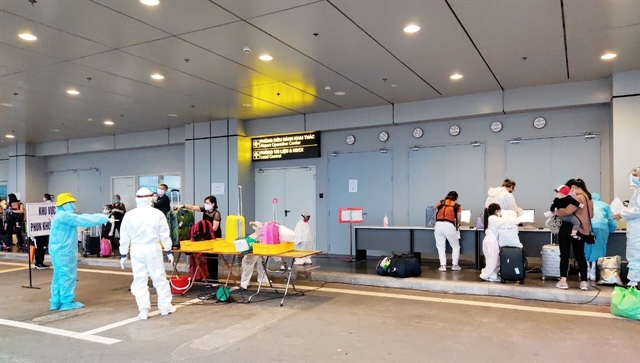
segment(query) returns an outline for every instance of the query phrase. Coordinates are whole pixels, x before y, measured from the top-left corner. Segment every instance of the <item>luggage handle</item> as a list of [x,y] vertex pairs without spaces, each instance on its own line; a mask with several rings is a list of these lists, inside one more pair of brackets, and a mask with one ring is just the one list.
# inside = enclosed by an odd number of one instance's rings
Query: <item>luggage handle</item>
[[277,205],[278,201],[277,197],[275,197],[272,199],[273,209],[273,219],[276,223],[277,221]]

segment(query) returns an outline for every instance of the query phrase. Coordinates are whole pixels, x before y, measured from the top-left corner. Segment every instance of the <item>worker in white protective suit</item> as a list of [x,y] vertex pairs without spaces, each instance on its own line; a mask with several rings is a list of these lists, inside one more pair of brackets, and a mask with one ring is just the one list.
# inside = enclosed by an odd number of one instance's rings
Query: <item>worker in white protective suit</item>
[[629,281],[628,286],[638,286],[640,279],[640,165],[631,170],[631,180],[635,187],[635,191],[629,201],[628,207],[623,210],[619,213],[614,215],[615,220],[623,220],[627,221],[627,234],[626,257],[628,264],[628,277]]
[[[253,274],[254,266],[258,263],[258,279],[262,279],[262,284],[268,284],[269,282],[267,277],[265,271],[264,267],[262,263],[262,256],[251,255],[247,255],[243,257],[241,265],[242,266],[242,270],[240,288],[244,290],[247,289]],[[250,221],[250,225],[254,228],[254,233],[248,236],[257,241],[259,238],[262,226],[262,223],[257,221]]]
[[[295,249],[298,250],[300,249],[305,250],[313,250],[315,247],[315,243],[314,237],[309,224],[310,215],[305,209],[301,213],[301,219],[296,225],[294,230],[295,234]],[[312,261],[310,257],[306,257],[304,258],[300,258],[295,260],[294,265],[312,265]]]
[[505,179],[501,187],[493,187],[488,189],[488,197],[485,202],[485,212],[484,225],[487,226],[489,214],[487,212],[488,206],[492,203],[498,204],[502,210],[512,210],[516,212],[518,216],[522,216],[523,210],[517,206],[513,193],[516,185],[516,182],[510,179]]
[[500,246],[498,237],[501,227],[511,225],[517,225],[519,222],[517,218],[512,216],[501,216],[501,208],[499,204],[495,203],[491,203],[487,208],[488,219],[488,223],[485,229],[485,237],[483,240],[483,253],[485,257],[485,268],[481,270],[480,278],[486,281],[495,282],[501,281],[498,275],[500,264]]
[[163,249],[166,254],[170,263],[173,263],[173,256],[171,252],[172,243],[166,217],[160,210],[153,208],[152,203],[152,192],[146,188],[140,188],[136,194],[136,200],[137,208],[125,214],[121,224],[119,249],[121,257],[121,267],[124,268],[127,252],[130,252],[133,281],[131,285],[131,293],[135,296],[139,311],[139,318],[144,320],[148,318],[150,307],[150,296],[148,286],[148,279],[150,276],[158,297],[158,307],[162,315],[167,315],[176,311],[172,304],[172,297],[163,262]]

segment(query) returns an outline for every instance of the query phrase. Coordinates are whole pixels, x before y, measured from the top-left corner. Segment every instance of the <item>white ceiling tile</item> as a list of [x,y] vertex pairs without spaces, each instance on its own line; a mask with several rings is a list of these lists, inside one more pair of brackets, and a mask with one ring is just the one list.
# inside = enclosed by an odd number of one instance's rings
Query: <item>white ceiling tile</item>
[[245,19],[261,16],[267,14],[278,12],[297,7],[304,6],[311,3],[317,2],[318,0],[248,0],[214,0],[214,2],[238,16]]
[[[1,8],[5,11],[47,26],[88,39],[106,46],[115,48],[143,42],[168,36],[165,32],[160,31],[129,17],[125,16],[89,0],[77,0],[73,1],[39,1],[33,6],[27,1],[2,1]],[[129,3],[136,3],[140,6],[144,6],[137,1],[129,1]]]
[[[40,54],[63,60],[71,59],[101,52],[108,50],[109,48],[88,40],[32,22],[10,14],[0,11],[0,42]],[[25,41],[19,38],[18,34],[29,32],[39,38],[35,41]]]
[[240,20],[238,18],[207,0],[162,0],[158,6],[146,6],[138,1],[106,0],[94,0],[98,3],[167,32],[175,35],[215,26]]
[[[4,68],[0,71],[0,75],[3,75],[40,67],[60,62],[57,58],[50,57],[17,47],[10,45],[0,43],[0,67]],[[4,69],[6,66],[6,72]]]
[[597,31],[626,27],[640,24],[640,1],[636,0],[599,0],[595,1],[575,0],[564,0],[567,37],[578,36],[585,33],[591,33]]

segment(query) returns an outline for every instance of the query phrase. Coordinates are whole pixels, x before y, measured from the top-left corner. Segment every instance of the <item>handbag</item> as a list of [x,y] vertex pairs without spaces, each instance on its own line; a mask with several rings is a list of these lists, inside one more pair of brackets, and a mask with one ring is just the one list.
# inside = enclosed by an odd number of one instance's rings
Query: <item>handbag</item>
[[590,230],[588,235],[580,234],[581,239],[587,244],[592,245],[590,244],[595,244],[596,237],[593,233],[591,226],[591,217],[589,217],[591,213],[590,214],[589,204],[587,199],[586,204],[586,205],[590,222]]

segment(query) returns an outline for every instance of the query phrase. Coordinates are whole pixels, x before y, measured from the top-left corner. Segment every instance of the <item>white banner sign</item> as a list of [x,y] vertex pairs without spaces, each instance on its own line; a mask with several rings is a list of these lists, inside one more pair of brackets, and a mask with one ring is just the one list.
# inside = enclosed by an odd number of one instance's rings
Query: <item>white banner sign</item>
[[54,203],[26,203],[26,210],[27,232],[28,237],[33,237],[49,235],[50,234],[51,222],[54,216],[55,216],[56,208]]

